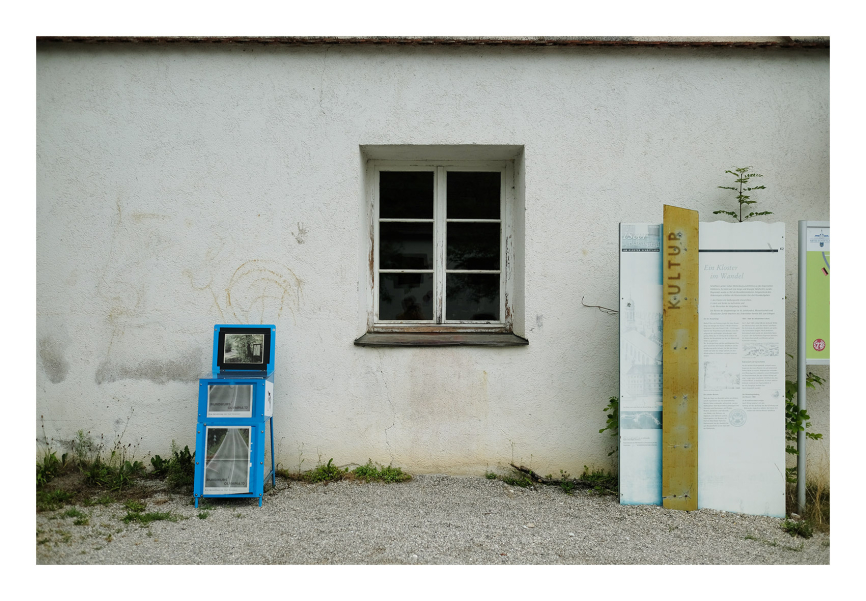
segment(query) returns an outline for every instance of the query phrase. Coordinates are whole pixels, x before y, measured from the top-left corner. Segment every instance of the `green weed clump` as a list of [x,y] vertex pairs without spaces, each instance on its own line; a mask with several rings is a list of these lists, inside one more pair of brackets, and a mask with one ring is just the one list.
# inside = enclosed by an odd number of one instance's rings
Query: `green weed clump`
[[172,456],[166,460],[157,455],[150,459],[153,469],[151,473],[152,477],[163,478],[174,489],[192,488],[194,481],[195,471],[194,452],[191,453],[187,444],[181,451],[173,440],[172,443]]
[[38,488],[49,482],[59,475],[66,466],[67,462],[67,454],[63,454],[60,460],[57,458],[55,452],[48,451],[44,456],[41,462],[37,461],[36,466],[36,484]]
[[803,538],[811,538],[813,535],[813,531],[812,524],[807,520],[794,520],[786,518],[782,525],[782,530],[791,535],[792,536],[799,536]]
[[138,523],[143,526],[148,526],[151,522],[164,520],[173,521],[177,521],[178,518],[170,512],[152,512],[144,513],[146,507],[146,503],[138,500],[131,499],[124,502],[124,506],[127,510],[127,515],[123,517],[123,522],[128,524],[134,522]]
[[618,487],[618,479],[616,475],[602,468],[598,469],[590,469],[585,465],[580,480],[591,485],[595,492],[606,494],[614,494]]
[[47,511],[52,511],[61,508],[72,500],[74,495],[69,492],[61,490],[50,491],[36,490],[36,507],[38,512]]
[[576,485],[569,475],[567,471],[560,470],[561,475],[560,484],[560,488],[567,494],[571,495],[574,489],[575,489]]
[[132,485],[135,479],[144,474],[145,466],[139,461],[131,461],[120,458],[118,453],[112,451],[109,460],[105,462],[98,456],[92,463],[84,468],[85,481],[93,485],[106,488],[113,491],[120,491],[125,487]]
[[309,483],[332,482],[342,480],[348,470],[339,468],[338,466],[333,465],[333,458],[330,458],[327,464],[320,464],[315,468],[303,474],[303,479]]
[[87,515],[76,508],[71,508],[63,513],[61,517],[71,517],[76,518],[87,517]]
[[830,496],[829,487],[822,479],[816,482],[807,482],[805,492],[806,502],[805,507],[798,509],[796,485],[788,484],[786,499],[786,510],[788,514],[798,513],[806,521],[811,525],[814,530],[821,532],[830,532]]
[[135,499],[132,499],[125,501],[124,506],[129,512],[136,513],[140,513],[144,511],[146,507],[146,503]]
[[282,468],[276,469],[276,475],[289,480],[309,483],[334,482],[345,480],[358,480],[366,482],[377,481],[387,483],[405,482],[412,479],[411,475],[405,472],[399,467],[377,465],[370,460],[365,464],[357,467],[351,471],[347,468],[341,468],[333,464],[333,457],[325,464],[321,463],[313,469],[306,472],[291,472]]
[[165,520],[175,522],[178,518],[170,512],[149,512],[147,513],[135,512],[129,511],[122,521],[127,524],[135,522],[142,526],[146,526],[155,521],[161,521]]
[[367,464],[357,467],[350,473],[352,478],[362,480],[366,482],[375,481],[381,481],[387,483],[393,483],[411,480],[412,476],[404,472],[399,467],[385,466],[377,466],[373,464],[372,460],[368,460]]
[[105,494],[94,499],[92,498],[85,499],[81,504],[85,506],[101,505],[106,506],[112,504],[117,500],[109,494]]
[[[83,506],[108,505],[125,498],[140,496],[141,490],[136,487],[137,481],[146,475],[146,466],[133,456],[137,445],[121,443],[122,434],[116,437],[113,447],[107,457],[104,453],[104,444],[95,444],[89,433],[79,430],[70,444],[70,452],[58,459],[45,437],[46,450],[36,464],[37,511],[53,511],[77,501]],[[158,455],[151,460],[155,476],[167,479],[170,488],[187,488],[191,491],[194,479],[194,456],[186,445],[181,451],[172,441],[172,454],[168,460],[162,460]],[[131,508],[129,520],[138,521],[143,514],[143,505]],[[77,520],[84,522],[87,518],[80,515]],[[151,517],[150,520],[165,518]],[[62,479],[54,480],[62,475]]]
[[500,480],[509,485],[525,488],[533,485],[531,478],[527,475],[517,471],[513,471],[513,476],[501,476]]

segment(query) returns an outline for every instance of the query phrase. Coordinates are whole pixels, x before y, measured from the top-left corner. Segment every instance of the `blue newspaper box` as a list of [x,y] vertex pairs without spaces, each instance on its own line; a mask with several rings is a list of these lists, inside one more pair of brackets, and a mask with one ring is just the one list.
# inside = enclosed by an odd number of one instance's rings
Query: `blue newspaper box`
[[237,498],[258,498],[261,507],[265,483],[275,484],[273,421],[273,402],[275,325],[258,326],[217,324],[214,328],[212,375],[199,380],[194,492],[196,508],[202,497]]

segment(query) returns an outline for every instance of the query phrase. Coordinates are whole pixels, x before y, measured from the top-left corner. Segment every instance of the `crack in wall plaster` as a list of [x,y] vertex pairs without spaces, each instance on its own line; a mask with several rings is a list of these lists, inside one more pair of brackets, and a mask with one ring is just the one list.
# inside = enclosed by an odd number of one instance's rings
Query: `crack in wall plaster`
[[382,381],[386,391],[386,396],[392,411],[392,424],[384,429],[385,440],[391,460],[392,465],[395,460],[395,456],[388,437],[388,431],[396,425],[396,409],[391,398],[389,387],[383,371],[382,353],[382,349],[377,349],[377,353],[379,360],[379,372],[382,377]]

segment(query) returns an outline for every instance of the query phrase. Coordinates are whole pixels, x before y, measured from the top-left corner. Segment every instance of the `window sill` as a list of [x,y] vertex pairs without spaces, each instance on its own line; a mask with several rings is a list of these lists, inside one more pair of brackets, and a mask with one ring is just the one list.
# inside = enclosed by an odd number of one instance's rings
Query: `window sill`
[[512,333],[420,333],[416,332],[394,333],[383,333],[369,332],[354,340],[355,346],[382,346],[391,347],[414,346],[484,346],[495,347],[524,346],[529,344],[528,340]]

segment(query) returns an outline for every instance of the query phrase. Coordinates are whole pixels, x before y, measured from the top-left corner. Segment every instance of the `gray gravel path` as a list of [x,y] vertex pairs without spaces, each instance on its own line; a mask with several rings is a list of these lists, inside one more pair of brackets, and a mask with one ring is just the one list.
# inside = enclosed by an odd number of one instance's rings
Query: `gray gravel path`
[[262,509],[253,500],[219,500],[205,513],[191,505],[189,496],[159,492],[148,501],[147,511],[171,512],[179,520],[153,522],[149,527],[122,523],[126,511],[121,504],[77,508],[87,515],[88,525],[74,525],[75,517],[62,517],[70,508],[37,514],[36,564],[829,564],[829,535],[817,533],[810,539],[793,538],[780,529],[781,520],[706,510],[687,513],[653,506],[620,506],[615,498],[578,490],[571,496],[552,486],[524,489],[482,478],[427,475],[399,484],[345,482],[311,485],[277,479],[277,487],[266,494]]

